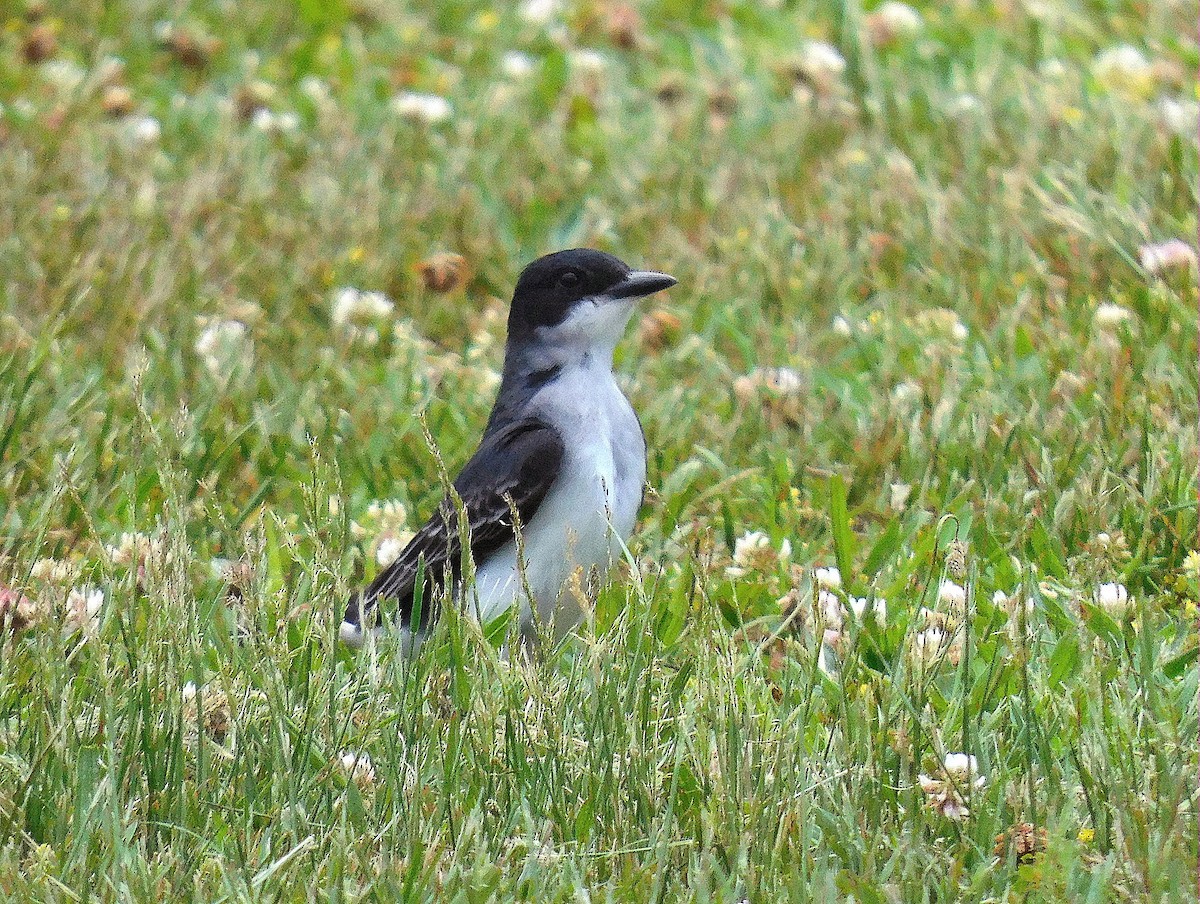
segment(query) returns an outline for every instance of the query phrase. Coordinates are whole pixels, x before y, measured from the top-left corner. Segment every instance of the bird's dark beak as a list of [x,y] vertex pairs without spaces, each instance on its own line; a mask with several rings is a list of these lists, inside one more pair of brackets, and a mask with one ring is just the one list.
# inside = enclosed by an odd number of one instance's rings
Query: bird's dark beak
[[620,299],[639,298],[675,286],[678,280],[669,275],[654,271],[632,271],[619,283],[614,286],[605,294],[614,299]]

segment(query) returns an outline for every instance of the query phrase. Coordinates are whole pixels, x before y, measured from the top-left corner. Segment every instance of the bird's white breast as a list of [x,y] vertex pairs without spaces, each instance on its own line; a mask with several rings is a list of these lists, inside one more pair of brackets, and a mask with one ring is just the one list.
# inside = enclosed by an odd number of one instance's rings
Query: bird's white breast
[[534,396],[530,408],[561,434],[565,448],[559,475],[529,523],[522,526],[524,582],[519,571],[516,543],[510,543],[476,567],[476,597],[467,601],[486,623],[519,601],[522,629],[529,630],[533,611],[522,589],[527,582],[542,623],[553,623],[554,633],[560,636],[579,622],[581,614],[573,594],[561,592],[575,569],[582,569],[584,579],[593,568],[602,576],[621,553],[621,548],[632,532],[640,504],[646,469],[644,438],[632,407],[616,384],[607,361],[587,358],[569,367]]

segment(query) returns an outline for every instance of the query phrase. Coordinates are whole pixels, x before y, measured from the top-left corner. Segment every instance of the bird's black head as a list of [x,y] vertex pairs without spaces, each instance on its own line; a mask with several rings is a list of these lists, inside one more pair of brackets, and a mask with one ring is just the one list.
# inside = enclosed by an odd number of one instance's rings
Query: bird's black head
[[509,338],[521,338],[531,334],[540,327],[553,327],[563,322],[575,306],[585,299],[607,299],[635,298],[674,285],[675,280],[664,274],[634,271],[618,258],[606,253],[590,249],[569,249],[544,256],[534,261],[524,269],[515,288],[509,320]]

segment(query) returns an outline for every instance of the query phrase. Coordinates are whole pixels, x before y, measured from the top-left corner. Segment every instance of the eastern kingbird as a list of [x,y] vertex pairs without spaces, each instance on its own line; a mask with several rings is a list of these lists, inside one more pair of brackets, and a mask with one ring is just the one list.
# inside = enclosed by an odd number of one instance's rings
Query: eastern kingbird
[[[475,567],[475,583],[463,593],[461,574],[462,553],[456,508],[449,495],[396,559],[349,602],[339,634],[352,647],[362,646],[365,626],[376,626],[379,603],[395,604],[404,650],[412,650],[425,634],[437,594],[448,586],[467,611],[486,623],[516,605],[522,634],[528,638],[538,618],[560,636],[580,622],[581,612],[562,587],[577,569],[603,576],[632,531],[642,498],[646,471],[646,445],[639,420],[612,374],[613,352],[629,320],[636,299],[673,286],[675,278],[655,271],[634,271],[614,256],[590,249],[572,249],[540,257],[523,270],[513,294],[501,385],[478,449],[452,483],[467,515],[470,551]],[[417,575],[423,574],[420,618],[412,624]],[[513,523],[514,508],[520,528],[519,539]]]

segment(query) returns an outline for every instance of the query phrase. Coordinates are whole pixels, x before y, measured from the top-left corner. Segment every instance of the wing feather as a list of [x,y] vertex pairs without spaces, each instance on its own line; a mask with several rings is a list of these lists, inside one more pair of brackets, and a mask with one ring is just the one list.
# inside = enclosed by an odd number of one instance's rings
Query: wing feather
[[[467,513],[470,550],[475,561],[481,561],[514,538],[509,496],[512,500],[522,524],[529,523],[560,472],[564,445],[558,433],[538,418],[525,418],[509,423],[487,436],[453,483]],[[361,627],[365,615],[369,623],[381,601],[396,601],[399,621],[406,626],[410,623],[420,562],[425,561],[423,601],[434,599],[448,577],[455,583],[460,576],[462,554],[456,508],[447,495],[431,518],[423,525],[398,557],[348,604],[344,621]],[[421,622],[427,622],[430,607],[422,605]]]

